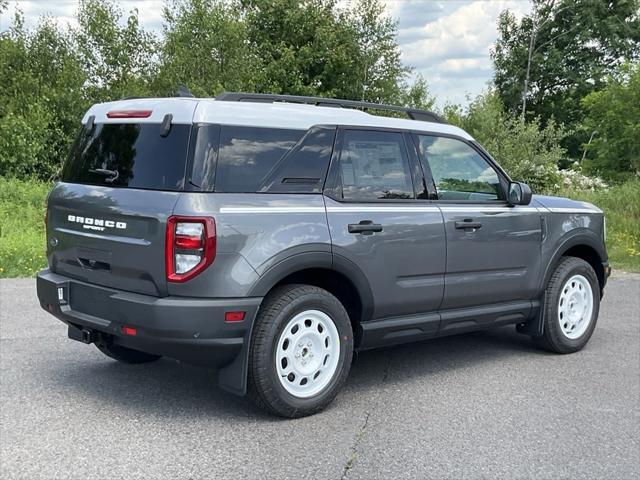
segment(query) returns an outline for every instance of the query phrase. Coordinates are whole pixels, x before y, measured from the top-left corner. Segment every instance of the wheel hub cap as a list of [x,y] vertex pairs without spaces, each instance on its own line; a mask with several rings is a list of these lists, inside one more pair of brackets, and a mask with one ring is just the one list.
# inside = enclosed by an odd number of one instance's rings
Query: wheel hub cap
[[340,341],[337,329],[332,319],[326,313],[316,310],[307,310],[293,317],[288,323],[279,338],[276,351],[276,368],[280,382],[287,392],[299,398],[308,398],[321,392],[330,382],[336,372],[340,353]]
[[583,275],[574,275],[565,282],[560,295],[558,303],[558,320],[562,331],[565,336],[571,339],[579,338],[586,331],[590,324],[593,310],[593,292],[589,282]]

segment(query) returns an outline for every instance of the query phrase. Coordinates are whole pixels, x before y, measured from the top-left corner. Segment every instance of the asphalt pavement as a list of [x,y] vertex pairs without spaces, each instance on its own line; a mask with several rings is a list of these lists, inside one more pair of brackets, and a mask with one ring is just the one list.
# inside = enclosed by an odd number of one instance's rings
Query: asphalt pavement
[[417,478],[488,479],[545,478],[640,479],[640,275],[620,274],[608,284],[596,331],[587,347],[579,353],[563,356],[542,352],[528,337],[517,334],[513,327],[364,353],[356,360],[345,388],[328,410],[309,418],[290,420],[276,419],[258,411],[248,400],[223,392],[216,385],[214,372],[165,359],[149,365],[125,366],[105,357],[96,348],[67,339],[64,325],[38,308],[34,279],[0,280],[0,478],[7,479],[292,478],[334,479]]

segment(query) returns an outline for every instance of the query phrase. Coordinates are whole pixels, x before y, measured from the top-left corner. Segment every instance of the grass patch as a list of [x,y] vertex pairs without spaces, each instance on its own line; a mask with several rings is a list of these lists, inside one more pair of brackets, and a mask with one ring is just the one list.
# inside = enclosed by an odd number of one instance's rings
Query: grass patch
[[39,270],[46,267],[44,218],[45,212],[45,199],[51,187],[48,183],[0,178],[0,278],[7,277],[32,276]]
[[640,180],[633,180],[620,185],[612,187],[606,190],[593,192],[589,191],[579,191],[565,190],[559,194],[570,198],[589,202],[601,208],[605,213],[607,225],[607,248],[611,266],[615,269],[636,272],[640,272]]
[[[0,178],[0,278],[32,276],[39,270],[46,267],[44,219],[46,196],[52,186],[48,183]],[[607,246],[611,265],[614,269],[640,272],[640,180],[634,180],[607,190],[595,192],[564,190],[560,195],[592,203],[604,210],[607,218]]]

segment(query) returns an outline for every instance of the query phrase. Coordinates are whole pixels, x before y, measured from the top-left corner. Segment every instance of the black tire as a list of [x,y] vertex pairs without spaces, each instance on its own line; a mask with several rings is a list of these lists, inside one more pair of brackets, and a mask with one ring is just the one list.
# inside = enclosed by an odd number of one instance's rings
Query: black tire
[[[250,348],[248,379],[248,394],[258,407],[274,415],[291,418],[297,418],[314,414],[324,409],[335,397],[348,376],[353,354],[353,333],[348,314],[339,300],[326,290],[313,286],[296,284],[278,287],[266,297],[260,309],[253,329]],[[303,398],[289,393],[281,384],[276,366],[276,352],[281,334],[291,319],[306,310],[318,310],[328,315],[336,327],[340,340],[339,359],[334,374],[326,387],[314,396]]]
[[161,358],[161,356],[150,354],[136,350],[120,346],[114,345],[109,342],[104,341],[102,342],[96,343],[96,347],[107,356],[120,362],[128,364],[139,364],[153,362]]
[[[544,334],[537,338],[543,347],[553,352],[565,354],[581,350],[588,342],[596,326],[599,310],[601,294],[598,278],[592,267],[584,260],[574,257],[563,257],[557,266],[550,279],[545,291],[544,308]],[[580,275],[588,280],[592,293],[592,309],[588,327],[578,338],[570,338],[564,333],[560,324],[559,311],[559,302],[563,289],[567,287],[566,282],[576,275]]]

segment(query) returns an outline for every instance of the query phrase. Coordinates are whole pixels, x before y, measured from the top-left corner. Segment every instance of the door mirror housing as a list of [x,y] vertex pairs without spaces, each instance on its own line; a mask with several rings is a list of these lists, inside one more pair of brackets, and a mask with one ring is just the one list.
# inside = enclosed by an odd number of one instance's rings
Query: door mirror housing
[[532,196],[532,192],[530,188],[526,183],[522,182],[512,182],[509,184],[508,199],[509,204],[514,205],[528,205],[531,201]]

